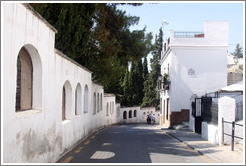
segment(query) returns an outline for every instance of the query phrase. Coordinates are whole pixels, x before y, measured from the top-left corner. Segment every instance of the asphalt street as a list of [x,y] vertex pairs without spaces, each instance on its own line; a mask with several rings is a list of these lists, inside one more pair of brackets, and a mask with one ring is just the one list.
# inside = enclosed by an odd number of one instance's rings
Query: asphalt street
[[155,125],[141,124],[128,124],[124,125],[115,125],[107,127],[91,135],[86,139],[84,140],[76,147],[67,154],[61,158],[58,162],[63,163],[206,163],[210,162],[209,159],[190,148],[186,146],[176,139],[171,137],[162,130],[158,129]]

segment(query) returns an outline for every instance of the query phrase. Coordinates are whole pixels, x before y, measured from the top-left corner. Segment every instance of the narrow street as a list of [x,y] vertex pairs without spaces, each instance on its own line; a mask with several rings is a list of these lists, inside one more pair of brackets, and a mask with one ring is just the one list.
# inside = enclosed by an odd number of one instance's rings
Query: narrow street
[[171,137],[161,130],[155,125],[139,124],[116,125],[107,127],[93,134],[83,141],[75,148],[57,162],[70,163],[207,163],[211,161],[208,158],[187,147],[174,138]]

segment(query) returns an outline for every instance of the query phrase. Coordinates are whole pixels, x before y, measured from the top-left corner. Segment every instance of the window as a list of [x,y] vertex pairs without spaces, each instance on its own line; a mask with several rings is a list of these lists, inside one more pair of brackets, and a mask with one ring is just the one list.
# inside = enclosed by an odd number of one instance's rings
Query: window
[[71,112],[72,108],[71,110],[72,104],[72,90],[71,85],[69,81],[66,81],[63,86],[62,93],[62,120],[64,120],[71,119],[72,117],[72,110]]
[[112,115],[114,112],[114,102],[112,102]]
[[16,112],[19,111],[23,111],[32,109],[41,110],[42,108],[42,68],[40,56],[37,51],[32,45],[28,44],[29,45],[26,45],[21,48],[17,57],[17,63],[16,68],[17,66],[16,97]]
[[97,112],[99,112],[99,107],[100,105],[99,100],[100,102],[99,96],[99,92],[97,95]]
[[166,118],[168,121],[169,108],[169,97],[167,100],[167,105],[166,114]]
[[134,110],[134,117],[138,116],[137,115],[137,110]]
[[65,116],[66,106],[66,95],[65,88],[63,85],[62,98],[62,120],[65,120]]
[[117,106],[117,110],[116,117],[119,117],[120,115],[120,106]]
[[110,116],[112,113],[112,105],[110,101]]
[[82,100],[82,93],[81,86],[78,82],[75,93],[75,115],[77,115],[81,114],[81,110],[82,108],[81,104]]
[[93,114],[96,114],[96,93],[94,93],[93,98]]
[[129,113],[129,118],[132,118],[132,110],[130,110]]
[[127,111],[124,111],[123,114],[123,119],[127,119]]
[[89,98],[88,94],[89,94],[88,90],[88,86],[86,85],[85,84],[84,97],[84,113],[88,113],[88,98]]
[[27,110],[32,108],[32,98],[33,92],[32,88],[33,80],[33,65],[30,56],[24,47],[23,46],[19,53],[17,61],[17,84],[16,103],[16,111],[20,111]]
[[109,105],[107,101],[106,111],[106,115],[109,116]]
[[100,111],[102,111],[102,92],[101,94],[100,97],[101,95],[100,100]]

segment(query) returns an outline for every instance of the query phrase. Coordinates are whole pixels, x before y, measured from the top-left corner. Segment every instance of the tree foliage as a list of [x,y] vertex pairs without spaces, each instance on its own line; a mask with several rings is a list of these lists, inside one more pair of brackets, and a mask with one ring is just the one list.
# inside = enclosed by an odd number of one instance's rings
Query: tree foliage
[[[52,25],[59,31],[56,37],[55,47],[73,59],[93,72],[93,79],[96,80],[104,86],[105,92],[115,93],[118,99],[122,95],[123,91],[121,84],[130,61],[138,61],[149,53],[152,47],[151,42],[153,34],[145,32],[145,28],[141,30],[130,31],[130,26],[138,23],[140,17],[126,15],[125,12],[117,9],[117,5],[123,5],[125,4],[103,3],[34,3],[30,4]],[[138,6],[142,4],[130,4],[132,3],[126,5]]]
[[238,44],[237,44],[235,49],[233,53],[231,54],[237,58],[243,58],[243,48]]
[[158,36],[156,36],[155,41],[154,48],[152,52],[153,58],[150,60],[151,64],[151,71],[148,75],[147,79],[144,83],[144,96],[142,104],[143,107],[149,106],[158,107],[159,103],[159,94],[157,85],[158,77],[160,74],[160,66],[159,61],[160,63],[161,54],[163,39],[163,33],[161,28],[160,27]]
[[144,95],[143,89],[144,83],[144,81],[143,74],[144,76],[143,69],[142,59],[141,58],[138,62],[132,61],[131,64],[130,73],[127,69],[124,78],[124,80],[122,84],[123,92],[121,103],[121,105],[126,106],[134,106],[141,105]]

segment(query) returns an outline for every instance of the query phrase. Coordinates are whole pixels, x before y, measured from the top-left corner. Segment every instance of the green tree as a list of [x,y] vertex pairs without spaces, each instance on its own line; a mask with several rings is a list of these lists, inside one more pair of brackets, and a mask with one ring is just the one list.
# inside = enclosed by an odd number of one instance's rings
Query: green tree
[[159,103],[159,96],[158,87],[157,80],[158,82],[158,77],[160,74],[160,66],[159,61],[160,63],[161,54],[163,39],[163,33],[161,28],[160,27],[158,36],[156,36],[155,40],[154,49],[152,53],[153,57],[150,61],[151,65],[151,70],[148,76],[148,79],[145,81],[144,86],[144,92],[145,94],[143,100],[142,106],[151,106],[158,107]]
[[243,49],[239,44],[239,42],[236,46],[236,47],[233,53],[230,53],[233,55],[237,58],[242,58],[243,56]]
[[136,105],[141,105],[142,103],[142,102],[144,95],[143,91],[144,87],[143,69],[142,59],[140,59],[137,63],[136,72],[136,76],[137,82],[136,80],[137,95],[138,99]]
[[97,4],[89,3],[80,3],[76,4],[72,3],[33,3],[31,4],[36,11],[40,13],[46,20],[58,30],[58,32],[56,35],[55,48],[56,48],[64,53],[79,63],[85,65],[86,60],[86,56],[88,53],[88,49],[90,45],[88,42],[90,40],[92,31],[91,30],[94,24],[93,18],[94,18],[97,6]]
[[128,68],[127,68],[125,73],[123,82],[121,86],[123,90],[123,95],[121,95],[121,105],[126,106],[128,106],[129,102],[128,99],[129,99],[128,95],[129,97],[129,91],[130,93],[129,88],[129,84],[128,80],[129,74]]
[[[125,74],[129,62],[133,61],[137,61],[148,54],[151,50],[152,46],[151,42],[152,38],[152,33],[145,33],[146,29],[130,31],[129,28],[133,25],[138,23],[139,17],[126,15],[125,12],[117,9],[118,4],[110,3],[80,3],[76,4],[70,3],[69,4],[63,3],[33,3],[32,6],[52,25],[58,30],[58,34],[56,36],[55,47],[73,59],[93,72],[92,79],[95,80],[104,86],[105,92],[115,93],[117,98],[122,95],[123,91],[121,84]],[[129,5],[138,6],[142,4],[126,4]]]
[[148,65],[147,58],[145,55],[143,65],[143,79],[146,80],[147,80],[147,76],[149,72],[148,71]]

